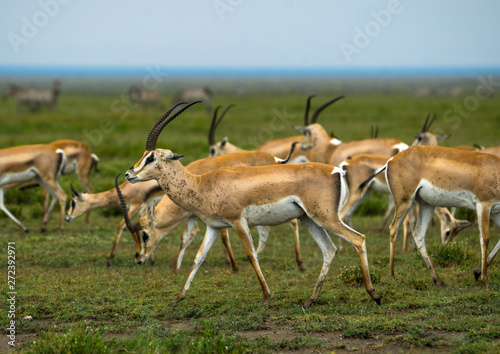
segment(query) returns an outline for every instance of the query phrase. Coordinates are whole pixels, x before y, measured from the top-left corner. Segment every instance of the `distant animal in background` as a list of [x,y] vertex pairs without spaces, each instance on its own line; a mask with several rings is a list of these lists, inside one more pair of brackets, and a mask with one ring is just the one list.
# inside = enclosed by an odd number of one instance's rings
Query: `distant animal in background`
[[132,85],[129,89],[126,94],[129,98],[131,102],[140,104],[145,107],[150,106],[160,106],[160,108],[163,108],[163,104],[161,98],[161,93],[157,90],[148,90],[139,85]]
[[207,87],[198,87],[194,88],[186,89],[180,92],[175,96],[173,100],[172,105],[177,105],[175,104],[183,102],[190,103],[196,101],[201,101],[204,103],[207,113],[212,113],[212,104],[211,100],[213,96],[213,91]]
[[21,111],[21,109],[25,108],[31,112],[35,112],[39,111],[44,107],[52,111],[56,107],[59,95],[60,95],[60,82],[56,79],[53,83],[53,87],[51,90],[34,88],[29,88],[25,89],[15,84],[8,84],[7,88],[3,95],[3,98],[13,97],[16,102],[16,107],[17,111]]

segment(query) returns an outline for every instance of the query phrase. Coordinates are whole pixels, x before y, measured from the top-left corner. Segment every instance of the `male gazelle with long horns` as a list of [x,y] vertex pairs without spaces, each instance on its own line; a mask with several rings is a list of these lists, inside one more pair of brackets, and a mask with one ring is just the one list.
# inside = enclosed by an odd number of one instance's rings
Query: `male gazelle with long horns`
[[63,230],[64,211],[66,199],[66,195],[60,186],[58,180],[64,169],[66,164],[66,156],[62,150],[50,145],[25,145],[10,148],[0,149],[0,210],[4,211],[12,221],[27,233],[28,229],[8,211],[4,204],[4,187],[8,185],[19,184],[26,182],[33,181],[39,184],[54,197],[48,208],[44,212],[42,219],[42,232],[45,231],[47,222],[56,202],[60,203],[60,216],[59,231]]
[[188,172],[179,161],[183,156],[166,149],[156,149],[156,143],[159,135],[164,127],[197,101],[185,106],[167,119],[176,105],[172,107],[158,120],[149,133],[143,157],[125,173],[125,177],[132,183],[155,179],[172,201],[201,218],[207,225],[207,230],[201,246],[196,256],[192,270],[181,292],[173,301],[174,306],[185,297],[195,275],[217,237],[221,229],[231,227],[236,231],[259,280],[263,293],[263,303],[267,306],[270,292],[260,267],[249,230],[249,226],[264,225],[279,225],[298,217],[322,250],[324,261],[319,277],[312,294],[303,307],[308,308],[317,298],[337,250],[326,231],[327,229],[352,243],[359,253],[365,281],[365,289],[378,304],[382,298],[375,293],[371,282],[366,249],[365,236],[350,228],[341,221],[339,213],[347,191],[342,171],[336,167],[313,163],[290,165],[278,165],[251,167],[225,167],[202,175],[194,175]]
[[434,282],[438,285],[444,284],[434,268],[425,248],[425,234],[433,215],[435,207],[459,207],[477,210],[481,248],[481,269],[475,271],[476,278],[487,279],[487,267],[491,262],[500,248],[500,240],[488,258],[487,253],[489,242],[489,225],[490,219],[500,226],[500,158],[493,155],[436,146],[413,146],[391,158],[386,164],[360,185],[361,190],[381,172],[385,171],[386,179],[395,203],[395,215],[390,227],[390,272],[394,277],[394,244],[398,230],[405,217],[414,204],[418,204],[418,215],[417,222],[414,232],[414,239],[418,250],[431,273]]

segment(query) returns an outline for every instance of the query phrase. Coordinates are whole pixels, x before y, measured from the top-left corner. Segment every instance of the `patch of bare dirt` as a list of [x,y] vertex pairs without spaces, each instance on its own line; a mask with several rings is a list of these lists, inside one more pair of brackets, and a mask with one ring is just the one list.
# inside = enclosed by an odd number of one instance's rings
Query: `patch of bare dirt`
[[[397,342],[389,344],[384,344],[389,339],[397,337],[383,334],[375,334],[373,338],[369,339],[351,338],[343,338],[341,331],[329,332],[319,332],[303,334],[294,332],[292,327],[286,326],[279,326],[272,329],[236,332],[236,335],[250,339],[262,338],[266,338],[270,340],[274,343],[278,343],[284,340],[289,341],[300,337],[317,338],[325,341],[326,348],[311,348],[300,352],[321,352],[350,353],[354,351],[364,353],[425,353],[429,352],[436,353],[447,353],[450,348],[413,348],[406,344]],[[164,323],[165,328],[175,331],[179,330],[190,331],[194,329],[191,320],[184,320],[182,321],[168,322]],[[24,343],[36,340],[37,333],[18,333],[16,336],[16,347],[18,348]],[[466,333],[455,332],[433,331],[433,335],[442,337],[446,339],[459,338],[463,338]],[[8,353],[13,351],[17,348],[8,346],[9,339],[5,334],[0,337],[0,353]],[[137,331],[131,330],[126,333],[111,333],[105,336],[109,340],[120,338],[134,338]],[[42,327],[52,327],[54,324],[50,321],[43,320],[39,321],[34,320],[34,324],[38,324]],[[57,324],[62,329],[75,323]],[[297,351],[278,351],[281,353],[297,353]]]

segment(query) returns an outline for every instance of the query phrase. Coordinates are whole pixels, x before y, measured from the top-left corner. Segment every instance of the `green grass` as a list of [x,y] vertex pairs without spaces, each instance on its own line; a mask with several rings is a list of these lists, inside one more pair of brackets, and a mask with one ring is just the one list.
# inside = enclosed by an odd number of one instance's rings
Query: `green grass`
[[[225,266],[221,243],[216,243],[196,277],[186,299],[173,308],[169,304],[181,289],[202,239],[204,227],[187,252],[179,275],[171,275],[171,263],[178,249],[182,228],[177,229],[158,246],[155,266],[137,266],[133,260],[135,245],[127,233],[122,236],[112,268],[104,267],[120,217],[119,209],[94,211],[88,224],[81,218],[65,226],[64,234],[57,233],[57,213],[53,214],[46,233],[40,234],[42,193],[37,188],[24,191],[11,190],[6,196],[7,207],[32,231],[24,235],[4,214],[0,213],[0,243],[5,266],[7,262],[7,242],[16,242],[16,308],[18,349],[29,352],[210,352],[329,351],[366,348],[367,340],[380,349],[470,352],[494,352],[500,350],[500,272],[496,261],[490,266],[488,284],[474,281],[472,270],[480,265],[479,241],[477,226],[461,231],[454,245],[440,246],[438,224],[432,225],[427,234],[427,248],[446,287],[435,287],[422,259],[414,252],[403,253],[401,238],[396,242],[396,277],[389,276],[389,232],[376,233],[387,204],[387,196],[374,195],[362,205],[352,220],[353,227],[366,235],[369,262],[377,293],[383,295],[382,306],[376,306],[359,282],[359,259],[352,246],[336,256],[317,302],[306,311],[301,306],[311,293],[322,264],[321,251],[305,230],[301,229],[302,253],[307,270],[300,273],[295,264],[293,240],[288,224],[273,228],[260,263],[272,294],[268,309],[261,305],[262,293],[256,277],[234,232],[229,231],[240,271],[235,275]],[[120,95],[68,94],[62,93],[59,107],[53,112],[17,113],[12,101],[1,102],[0,147],[48,142],[63,138],[86,141],[101,160],[99,173],[93,173],[91,180],[96,192],[112,188],[116,174],[124,171],[141,157],[149,129],[162,112],[157,109],[130,109],[113,103]],[[477,143],[487,146],[497,146],[500,129],[500,100],[497,96],[480,102],[479,108],[457,126],[442,119],[444,112],[463,102],[466,96],[451,98],[413,98],[403,93],[381,94],[351,94],[324,112],[318,121],[344,141],[369,137],[371,125],[378,124],[381,137],[395,137],[410,144],[428,112],[436,112],[439,117],[430,131],[439,129],[453,136],[442,144],[448,146]],[[215,95],[215,105],[237,104],[218,129],[217,140],[227,135],[233,144],[254,148],[266,140],[298,134],[291,127],[302,124],[306,93]],[[202,107],[195,107],[168,126],[159,138],[158,145],[185,155],[184,165],[208,154],[207,132],[210,119]],[[320,92],[313,102],[313,108],[344,91]],[[0,307],[0,326],[8,327],[8,303]],[[69,193],[69,183],[79,185],[74,175],[61,178],[61,186]],[[498,240],[498,227],[492,227],[490,249]],[[276,121],[283,112],[293,115],[281,126]],[[7,298],[6,266],[1,295]],[[280,329],[289,334],[281,338]],[[21,320],[32,315],[33,321]]]

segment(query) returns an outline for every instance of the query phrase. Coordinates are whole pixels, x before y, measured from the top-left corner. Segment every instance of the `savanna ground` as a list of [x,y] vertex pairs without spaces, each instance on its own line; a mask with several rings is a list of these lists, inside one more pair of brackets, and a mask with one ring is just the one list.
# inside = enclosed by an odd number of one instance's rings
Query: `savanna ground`
[[[360,279],[359,258],[352,247],[336,256],[317,302],[307,310],[301,307],[311,292],[323,263],[319,248],[305,230],[301,229],[302,253],[307,271],[300,272],[295,263],[292,234],[288,225],[273,228],[260,263],[272,294],[268,308],[261,306],[262,293],[256,277],[234,232],[229,231],[240,272],[235,274],[225,265],[221,243],[216,243],[196,277],[186,298],[173,309],[170,303],[180,290],[189,272],[191,263],[203,237],[204,225],[198,221],[201,231],[186,253],[180,275],[171,275],[172,261],[178,249],[182,227],[160,242],[155,265],[137,266],[133,260],[135,246],[129,234],[124,233],[112,266],[104,266],[121,216],[119,207],[92,211],[89,224],[82,218],[66,225],[63,233],[57,232],[58,212],[53,213],[47,233],[40,233],[42,192],[36,188],[23,191],[13,190],[6,195],[7,206],[31,231],[25,234],[1,212],[0,217],[0,240],[4,270],[0,318],[3,334],[0,340],[1,350],[8,351],[9,302],[7,275],[8,243],[15,244],[15,286],[16,350],[24,352],[117,352],[134,353],[169,352],[321,352],[325,351],[436,352],[498,352],[500,348],[500,275],[497,261],[490,266],[488,283],[475,282],[472,272],[480,263],[478,230],[476,225],[460,233],[451,245],[440,245],[438,222],[427,233],[428,250],[446,287],[435,287],[423,261],[413,250],[403,254],[401,236],[397,241],[395,278],[389,277],[389,241],[387,228],[381,233],[376,232],[387,204],[387,196],[373,195],[363,204],[353,219],[353,227],[366,235],[369,262],[376,292],[384,296],[380,307],[366,294]],[[36,113],[17,112],[11,99],[0,104],[0,147],[50,142],[64,137],[85,141],[100,158],[100,172],[92,174],[91,180],[96,192],[112,188],[116,174],[124,171],[141,157],[149,129],[162,112],[159,108],[132,108],[115,89],[101,95],[99,90],[65,92],[63,83],[63,91],[56,111]],[[389,93],[354,91],[323,113],[319,120],[326,129],[344,141],[368,138],[371,124],[379,126],[379,137],[394,137],[410,144],[428,112],[436,112],[438,119],[430,131],[453,135],[443,145],[478,144],[496,147],[500,130],[500,95],[478,100],[475,90],[480,81],[473,80],[462,96],[453,97],[411,97],[406,89]],[[315,91],[314,85],[293,90],[285,85],[280,92],[233,94],[230,90],[215,92],[214,105],[236,104],[219,128],[217,139],[228,136],[233,144],[254,148],[267,140],[297,134],[291,127],[303,124],[303,111],[307,95]],[[206,156],[208,151],[207,134],[210,118],[202,107],[195,107],[167,127],[157,144],[185,155],[184,164]],[[313,108],[335,96],[347,93],[339,88],[328,90],[323,88],[313,102]],[[70,196],[69,183],[80,186],[74,175],[61,177],[61,184]],[[499,239],[496,225],[492,230],[490,250]],[[474,219],[471,213],[459,211],[458,217]],[[465,105],[462,116],[450,112]],[[170,98],[166,94],[165,107]]]

